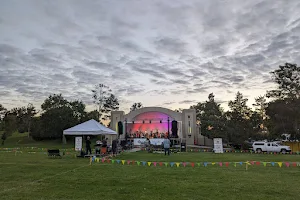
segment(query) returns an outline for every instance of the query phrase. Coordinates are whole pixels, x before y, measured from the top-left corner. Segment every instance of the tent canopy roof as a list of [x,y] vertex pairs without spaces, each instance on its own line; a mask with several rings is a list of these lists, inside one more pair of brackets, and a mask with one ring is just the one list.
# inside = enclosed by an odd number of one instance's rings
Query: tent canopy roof
[[93,119],[90,120],[70,128],[63,131],[63,135],[114,135],[118,134],[114,131],[106,127]]

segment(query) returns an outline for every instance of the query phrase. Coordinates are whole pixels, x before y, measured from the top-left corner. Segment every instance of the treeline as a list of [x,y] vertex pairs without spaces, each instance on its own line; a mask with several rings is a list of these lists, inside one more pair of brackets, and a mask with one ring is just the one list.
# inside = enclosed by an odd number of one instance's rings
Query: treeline
[[113,110],[119,110],[119,105],[118,100],[111,92],[108,87],[101,84],[95,87],[93,94],[94,103],[97,105],[98,109],[90,112],[86,112],[86,106],[83,102],[78,100],[74,101],[69,101],[60,94],[51,95],[47,98],[45,100],[41,106],[41,110],[37,111],[35,107],[31,104],[26,107],[14,108],[10,110],[5,109],[0,103],[0,131],[4,131],[1,136],[2,140],[2,144],[13,132],[17,131],[21,133],[28,132],[31,137],[36,140],[58,139],[62,137],[62,132],[66,129],[88,120],[93,119],[97,121],[106,120],[110,119],[110,112]]
[[289,140],[300,140],[300,67],[294,64],[286,63],[285,65],[281,66],[276,70],[271,72],[273,80],[278,85],[277,89],[271,91],[267,91],[265,95],[255,98],[255,104],[253,104],[254,110],[247,106],[248,99],[244,97],[242,93],[238,92],[234,100],[228,102],[229,111],[225,112],[218,103],[214,100],[214,94],[210,94],[207,101],[203,103],[199,103],[190,107],[196,109],[198,121],[201,126],[201,134],[210,138],[219,137],[223,138],[225,141],[235,144],[241,144],[248,140],[253,140],[266,139],[273,140],[282,139],[285,134],[290,136]]

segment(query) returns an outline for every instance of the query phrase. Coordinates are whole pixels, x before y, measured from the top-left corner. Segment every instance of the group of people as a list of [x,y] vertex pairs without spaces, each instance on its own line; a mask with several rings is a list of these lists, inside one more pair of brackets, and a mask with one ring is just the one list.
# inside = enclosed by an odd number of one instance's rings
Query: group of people
[[[99,141],[101,140],[96,141],[95,149],[95,153],[98,154],[107,154],[109,145],[108,144],[108,138],[103,139],[105,140]],[[113,156],[116,156],[117,154],[118,144],[118,140],[116,139],[112,141],[111,148]],[[92,151],[90,137],[88,136],[86,140],[86,154],[92,154]]]
[[139,131],[137,131],[133,133],[131,132],[129,133],[129,137],[132,138],[163,138],[168,137],[168,132],[164,133],[159,133],[157,130],[156,132],[150,131],[150,133]]
[[[163,146],[165,155],[168,155],[166,154],[170,155],[170,152],[171,142],[167,136],[165,136],[164,141],[163,139],[162,146]],[[151,150],[151,143],[149,138],[147,138],[145,143],[147,151],[150,152]]]

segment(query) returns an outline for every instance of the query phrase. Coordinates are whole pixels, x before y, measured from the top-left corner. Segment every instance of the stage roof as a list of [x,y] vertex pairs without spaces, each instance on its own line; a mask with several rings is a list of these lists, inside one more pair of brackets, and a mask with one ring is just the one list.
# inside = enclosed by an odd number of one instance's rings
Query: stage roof
[[67,129],[63,131],[63,135],[116,135],[118,134],[114,131],[106,127],[93,119],[77,125],[71,128]]

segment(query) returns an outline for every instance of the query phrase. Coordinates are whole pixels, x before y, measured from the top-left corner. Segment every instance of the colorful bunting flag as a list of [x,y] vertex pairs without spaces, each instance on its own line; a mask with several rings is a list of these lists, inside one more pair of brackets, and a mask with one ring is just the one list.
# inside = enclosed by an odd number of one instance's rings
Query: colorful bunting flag
[[282,162],[277,162],[277,164],[280,166],[278,167],[282,167]]
[[180,165],[180,163],[176,163],[176,166],[179,167]]
[[194,168],[195,165],[192,161],[191,166]]
[[166,161],[164,164],[167,168],[168,164]]
[[146,163],[149,165],[147,166],[151,166],[151,162]]
[[224,166],[223,165],[223,163],[221,162],[219,162],[220,167]]
[[286,167],[289,167],[291,165],[289,164],[291,163],[287,162],[285,163]]
[[122,160],[122,164],[124,165],[125,164],[125,160]]
[[268,162],[263,162],[263,166],[266,167],[267,163]]
[[156,167],[157,162],[153,162],[153,165]]
[[186,163],[184,162],[181,164],[185,167],[186,167]]
[[228,167],[229,166],[229,162],[225,162],[225,166]]

